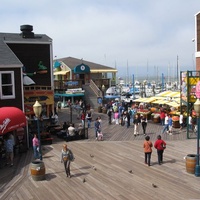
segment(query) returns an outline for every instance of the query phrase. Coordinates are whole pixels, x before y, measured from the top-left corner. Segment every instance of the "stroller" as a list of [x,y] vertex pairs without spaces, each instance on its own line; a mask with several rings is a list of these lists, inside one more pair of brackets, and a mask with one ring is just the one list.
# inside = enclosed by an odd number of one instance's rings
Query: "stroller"
[[101,130],[100,129],[97,131],[97,135],[98,141],[103,141],[103,134]]

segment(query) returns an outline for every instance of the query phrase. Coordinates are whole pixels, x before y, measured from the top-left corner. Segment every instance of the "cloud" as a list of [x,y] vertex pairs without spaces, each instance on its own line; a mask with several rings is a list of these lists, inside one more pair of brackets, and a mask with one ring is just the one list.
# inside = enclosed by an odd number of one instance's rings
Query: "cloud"
[[176,59],[178,54],[180,67],[189,69],[193,68],[194,64],[193,56],[194,52],[194,44],[190,40],[195,37],[194,28],[194,16],[199,10],[199,0],[187,1],[178,0],[174,1],[144,0],[146,1],[136,0],[83,0],[67,0],[51,1],[47,0],[35,1],[18,0],[14,1],[8,0],[2,0],[0,10],[1,32],[20,32],[20,25],[27,24],[33,25],[34,32],[40,34],[46,34],[53,39],[53,55],[59,57],[65,57],[70,56],[80,58],[113,67],[117,66],[121,75],[128,64],[132,69],[145,69],[148,62],[150,72],[154,71],[154,67],[166,70],[166,67],[170,65],[173,69],[176,65]]

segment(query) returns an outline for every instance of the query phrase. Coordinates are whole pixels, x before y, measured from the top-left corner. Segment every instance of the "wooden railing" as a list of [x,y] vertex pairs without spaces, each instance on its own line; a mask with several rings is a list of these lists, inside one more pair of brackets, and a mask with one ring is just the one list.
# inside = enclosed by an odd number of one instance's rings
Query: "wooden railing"
[[24,90],[26,91],[39,90],[53,90],[53,87],[49,86],[41,86],[37,85],[34,85],[30,86],[24,86]]
[[94,80],[90,80],[90,86],[93,91],[96,95],[98,97],[103,97],[102,91],[101,91],[93,81]]

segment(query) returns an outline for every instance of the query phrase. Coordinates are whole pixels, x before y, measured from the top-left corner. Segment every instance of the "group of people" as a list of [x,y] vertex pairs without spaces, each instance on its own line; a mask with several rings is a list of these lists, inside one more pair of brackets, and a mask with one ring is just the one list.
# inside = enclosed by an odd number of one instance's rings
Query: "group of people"
[[140,135],[139,134],[139,125],[141,124],[142,126],[143,134],[146,135],[147,123],[148,123],[147,116],[145,115],[141,115],[137,113],[137,107],[128,107],[123,105],[123,102],[121,103],[116,102],[112,104],[108,104],[107,106],[108,112],[107,110],[108,119],[108,123],[111,124],[113,123],[118,124],[122,126],[126,125],[127,128],[131,127],[130,126],[132,122],[134,126],[134,136]]
[[146,136],[143,145],[145,157],[145,165],[146,163],[149,167],[151,165],[151,161],[152,147],[154,146],[157,151],[158,160],[158,164],[161,165],[163,162],[163,153],[166,147],[166,143],[163,139],[162,141],[161,135],[159,135],[158,134],[157,139],[154,144],[153,146],[153,144],[150,140],[150,136]]
[[[150,136],[146,136],[143,144],[145,159],[144,163],[151,167],[151,157],[153,145],[156,150],[157,150],[158,163],[160,166],[163,162],[163,154],[166,147],[166,143],[163,139],[162,141],[161,135],[159,135],[158,134],[157,139],[154,144],[150,141]],[[61,163],[64,163],[64,167],[67,177],[71,178],[70,167],[71,162],[73,162],[75,158],[73,152],[68,148],[67,144],[63,144],[61,152]],[[98,117],[96,120],[96,124],[97,122],[99,129],[100,127],[100,123]]]
[[7,133],[4,138],[3,140],[1,137],[0,142],[0,166],[3,167],[3,155],[7,155],[5,157],[6,165],[10,165],[12,167],[14,163],[13,161],[14,159],[14,150],[15,142],[14,137],[12,133]]

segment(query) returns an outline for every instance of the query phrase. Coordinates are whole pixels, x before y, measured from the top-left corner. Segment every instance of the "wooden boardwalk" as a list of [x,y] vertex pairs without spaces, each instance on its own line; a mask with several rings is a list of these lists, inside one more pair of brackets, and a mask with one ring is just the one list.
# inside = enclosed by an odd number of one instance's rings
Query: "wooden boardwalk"
[[[70,149],[74,152],[75,160],[71,165],[71,171],[72,175],[71,179],[66,177],[63,164],[60,161],[60,152],[64,141],[55,137],[54,144],[43,146],[43,160],[45,164],[46,172],[45,181],[33,181],[30,172],[30,164],[32,160],[32,152],[31,150],[15,159],[14,168],[0,169],[0,199],[3,200],[58,200],[62,199],[77,200],[140,200],[158,200],[163,199],[176,200],[185,199],[189,200],[196,199],[200,199],[200,178],[186,172],[184,156],[188,154],[196,152],[196,140],[187,140],[185,132],[180,132],[176,131],[174,135],[170,136],[163,136],[167,143],[167,148],[164,154],[164,161],[163,165],[157,165],[157,159],[156,150],[153,148],[152,161],[152,166],[149,167],[144,164],[144,155],[142,146],[144,138],[143,133],[136,137],[133,136],[133,127],[128,128],[117,125],[107,125],[107,116],[102,114],[102,123],[104,135],[104,141],[96,141],[93,128],[89,129],[89,139],[69,142],[67,143]],[[147,131],[154,143],[157,135],[161,133],[162,127],[158,125],[149,123]],[[62,110],[63,118],[67,115]],[[153,188],[152,184],[158,186]],[[100,114],[96,113],[95,117]]]

